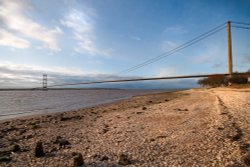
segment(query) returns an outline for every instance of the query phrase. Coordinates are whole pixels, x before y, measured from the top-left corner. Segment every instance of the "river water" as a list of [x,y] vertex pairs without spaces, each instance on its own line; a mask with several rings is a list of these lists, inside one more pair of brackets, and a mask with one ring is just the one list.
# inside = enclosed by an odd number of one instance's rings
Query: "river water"
[[37,91],[32,91],[26,90],[28,91],[0,91],[0,120],[2,120],[24,116],[39,114],[44,114],[74,110],[111,102],[132,97],[133,96],[155,93],[163,92],[163,90],[59,90]]

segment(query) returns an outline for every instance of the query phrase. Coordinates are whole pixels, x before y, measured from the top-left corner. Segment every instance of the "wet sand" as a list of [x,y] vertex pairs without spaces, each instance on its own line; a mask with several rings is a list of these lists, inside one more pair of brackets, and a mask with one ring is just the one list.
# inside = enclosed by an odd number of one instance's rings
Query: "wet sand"
[[[133,97],[133,98],[110,104],[101,105],[91,108],[63,113],[25,118],[0,123],[1,136],[0,137],[0,166],[66,166],[81,165],[80,153],[83,156],[84,166],[120,166],[124,165],[135,166],[246,166],[250,164],[250,89],[240,89],[216,88],[214,89],[198,89]],[[43,148],[35,151],[35,147],[39,141]],[[34,154],[42,150],[41,157]]]

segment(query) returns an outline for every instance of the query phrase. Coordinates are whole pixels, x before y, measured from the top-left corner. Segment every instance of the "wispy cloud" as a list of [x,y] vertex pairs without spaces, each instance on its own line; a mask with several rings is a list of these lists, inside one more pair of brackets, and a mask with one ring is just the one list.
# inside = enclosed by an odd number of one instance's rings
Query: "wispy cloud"
[[164,40],[166,41],[163,41],[161,45],[161,49],[164,51],[169,51],[179,46],[179,44],[175,42],[168,40]]
[[0,28],[0,45],[6,46],[10,46],[14,48],[22,48],[20,49],[28,48],[30,45],[29,41],[26,40],[18,37],[9,32],[8,32],[5,30]]
[[[42,42],[42,46],[53,51],[59,51],[61,50],[59,46],[58,47],[57,35],[62,34],[62,30],[58,27],[56,27],[52,29],[50,29],[42,25],[35,21],[28,15],[28,10],[29,12],[31,8],[32,10],[32,5],[27,2],[23,0],[0,0],[0,16],[1,28],[8,29],[14,32],[27,38],[28,38]],[[22,40],[18,37],[13,37],[16,36],[10,33],[7,35],[11,36],[19,41],[19,45],[16,45],[17,48],[20,48],[20,41],[23,41],[22,42],[22,46],[25,43],[23,38]],[[9,46],[14,47],[13,42],[9,42],[6,38],[1,38],[1,44],[5,43],[5,45],[9,44]],[[26,39],[26,41],[26,47],[28,44]]]
[[74,38],[78,41],[78,45],[75,49],[76,52],[83,52],[88,53],[94,55],[101,55],[108,56],[108,57],[112,55],[113,51],[112,49],[99,49],[96,44],[95,28],[94,23],[95,25],[94,20],[88,13],[80,11],[75,9],[71,9],[64,18],[60,21],[62,25],[63,25],[73,30]]

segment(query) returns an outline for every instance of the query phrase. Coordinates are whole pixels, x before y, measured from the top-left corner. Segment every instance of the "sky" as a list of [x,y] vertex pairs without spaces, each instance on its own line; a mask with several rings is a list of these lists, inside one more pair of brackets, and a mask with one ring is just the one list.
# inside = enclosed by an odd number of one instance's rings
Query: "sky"
[[[182,44],[211,29],[228,21],[228,20],[250,23],[250,0],[146,0],[0,0],[0,88],[34,87],[41,86],[42,74],[47,73],[49,84],[128,78],[149,77],[157,77],[198,74],[221,73],[227,72],[227,33],[225,29],[183,50],[149,65],[127,73],[120,72],[177,47]],[[250,30],[244,29],[232,28],[232,38],[234,71],[242,72],[250,69]],[[107,87],[140,88],[196,87],[197,79],[179,80],[155,82],[101,85]]]

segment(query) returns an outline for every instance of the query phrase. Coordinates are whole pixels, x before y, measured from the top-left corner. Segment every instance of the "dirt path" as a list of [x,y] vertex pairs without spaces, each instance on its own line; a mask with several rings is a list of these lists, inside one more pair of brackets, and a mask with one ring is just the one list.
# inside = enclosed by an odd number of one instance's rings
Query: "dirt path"
[[[172,93],[167,93],[136,97],[115,104],[103,105],[93,108],[67,113],[6,122],[1,124],[1,135],[0,148],[4,150],[11,147],[16,144],[22,149],[9,155],[9,162],[0,162],[0,166],[72,166],[73,161],[72,156],[72,152],[77,152],[82,154],[86,166],[118,166],[122,164],[127,164],[131,166],[224,166],[244,166],[244,155],[249,152],[250,108],[250,92],[247,90],[209,89],[211,90],[191,90]],[[37,141],[43,141],[45,156],[38,158],[34,157],[34,148]],[[70,143],[61,147],[55,142],[58,136],[66,140]]]

